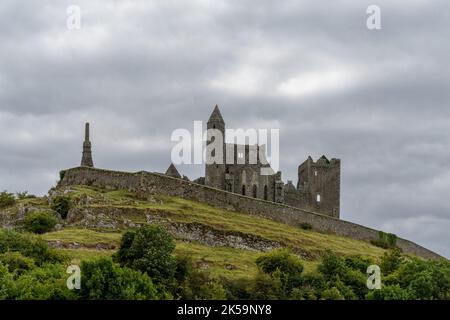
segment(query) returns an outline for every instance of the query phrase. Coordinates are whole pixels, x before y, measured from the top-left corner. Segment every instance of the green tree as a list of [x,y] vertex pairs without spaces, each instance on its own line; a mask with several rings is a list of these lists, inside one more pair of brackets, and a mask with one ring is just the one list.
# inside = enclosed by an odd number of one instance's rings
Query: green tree
[[45,212],[34,212],[27,215],[24,220],[24,225],[25,229],[33,233],[42,234],[49,231],[53,229],[58,222],[58,221],[51,213]]
[[15,198],[13,194],[12,193],[8,193],[6,190],[2,192],[0,192],[0,209],[2,209],[11,206],[15,204]]
[[67,196],[56,196],[53,200],[52,209],[56,211],[60,215],[62,219],[66,219],[68,214],[70,210],[73,206],[71,199]]
[[56,263],[65,261],[66,257],[62,255],[55,250],[48,247],[47,243],[41,239],[31,234],[21,234],[10,230],[0,229],[0,253],[10,252],[16,251],[27,257],[33,258],[35,262],[38,266],[42,266],[45,263]]
[[324,300],[345,300],[344,296],[341,293],[336,287],[332,287],[332,288],[324,290],[322,293],[322,297],[320,297]]
[[35,266],[34,259],[24,256],[19,252],[15,252],[7,251],[7,252],[0,254],[0,263],[8,267],[9,272],[17,272],[19,275],[27,271],[32,270]]
[[92,261],[83,261],[81,265],[81,290],[80,294],[83,299],[104,300],[145,300],[157,298],[157,291],[148,275],[126,267],[122,268],[118,265],[114,264],[111,259],[105,258]]
[[391,250],[387,251],[389,252],[385,252],[381,258],[380,268],[382,273],[386,275],[390,274],[396,271],[404,261],[404,259],[400,250],[398,249],[395,249]]
[[174,277],[176,269],[176,261],[172,254],[175,248],[175,243],[172,237],[162,226],[152,225],[142,227],[136,231],[129,231],[124,234],[121,240],[120,248],[115,256],[115,258],[121,265],[145,272],[152,278],[155,283],[159,283],[171,281]]
[[263,272],[270,275],[278,274],[285,290],[288,296],[290,291],[301,283],[301,274],[304,268],[301,260],[296,256],[292,254],[289,250],[285,249],[280,249],[278,250],[274,250],[257,258],[256,263],[259,269]]
[[380,289],[376,290],[372,290],[366,295],[366,299],[371,300],[408,300],[412,298],[412,296],[410,292],[406,289],[401,288],[398,284],[394,285],[384,286]]

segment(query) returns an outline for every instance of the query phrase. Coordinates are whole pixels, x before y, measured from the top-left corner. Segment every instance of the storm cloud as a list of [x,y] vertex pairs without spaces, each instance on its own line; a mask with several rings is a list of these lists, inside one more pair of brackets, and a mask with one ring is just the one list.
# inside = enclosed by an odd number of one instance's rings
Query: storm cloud
[[[119,1],[33,1],[3,0],[0,4],[0,189],[45,194],[58,178],[59,170],[79,165],[85,120],[91,123],[94,162],[97,167],[134,171],[165,171],[170,162],[171,132],[178,128],[192,129],[194,120],[206,120],[217,103],[229,128],[280,128],[280,159],[283,179],[296,181],[297,166],[310,155],[316,159],[323,154],[342,159],[341,214],[343,219],[392,232],[450,257],[450,112],[450,44],[448,40],[450,25],[450,6],[447,0],[360,1],[336,0],[331,2],[303,1],[221,1],[217,0],[169,1],[127,0]],[[382,30],[368,30],[366,8],[374,3],[381,8]],[[68,5],[78,5],[81,10],[81,29],[69,30],[66,26]],[[185,165],[179,169],[191,178],[203,175],[203,166]]]

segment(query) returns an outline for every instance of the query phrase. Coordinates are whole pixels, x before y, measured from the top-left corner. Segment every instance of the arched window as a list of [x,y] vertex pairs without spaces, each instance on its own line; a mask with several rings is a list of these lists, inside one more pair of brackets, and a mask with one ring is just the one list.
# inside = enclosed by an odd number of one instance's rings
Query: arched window
[[266,184],[264,187],[264,200],[268,200],[268,188]]
[[255,185],[253,185],[253,197],[256,198],[257,198],[257,186]]
[[242,185],[242,195],[245,195],[246,193],[245,185]]

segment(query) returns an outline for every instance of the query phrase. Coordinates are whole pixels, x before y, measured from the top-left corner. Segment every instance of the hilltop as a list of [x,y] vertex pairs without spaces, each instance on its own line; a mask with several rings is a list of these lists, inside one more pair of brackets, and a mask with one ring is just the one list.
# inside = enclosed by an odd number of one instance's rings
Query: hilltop
[[117,250],[121,236],[126,230],[136,228],[143,225],[156,223],[164,226],[176,239],[176,254],[185,254],[191,256],[199,268],[210,270],[214,274],[231,277],[252,277],[257,271],[255,259],[263,253],[276,248],[285,247],[289,248],[305,262],[306,271],[314,269],[326,250],[330,250],[339,256],[353,256],[357,255],[377,259],[383,255],[386,250],[367,242],[313,230],[306,224],[297,227],[291,226],[265,218],[225,209],[221,209],[202,203],[177,197],[162,195],[155,195],[142,200],[136,193],[125,190],[107,190],[83,186],[61,187],[49,197],[18,200],[14,206],[4,209],[0,221],[3,226],[20,227],[23,217],[33,212],[46,211],[53,211],[51,204],[55,197],[62,196],[70,200],[71,208],[65,220],[60,217],[55,230],[39,236],[51,245],[70,256],[75,262],[100,256],[110,256]]

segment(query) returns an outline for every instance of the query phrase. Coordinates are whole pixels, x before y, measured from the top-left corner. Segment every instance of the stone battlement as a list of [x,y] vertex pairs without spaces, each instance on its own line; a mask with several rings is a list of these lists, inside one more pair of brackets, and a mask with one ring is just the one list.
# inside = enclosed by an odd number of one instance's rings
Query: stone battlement
[[[241,195],[158,173],[148,172],[143,171],[134,173],[115,171],[86,167],[77,167],[60,172],[62,179],[58,182],[58,187],[76,185],[91,186],[111,190],[125,189],[142,195],[161,194],[176,196],[209,204],[216,207],[257,215],[282,223],[298,227],[301,223],[308,223],[317,231],[330,233],[364,241],[379,240],[379,231],[353,223],[326,215],[312,212],[287,205]],[[443,257],[423,247],[405,239],[397,238],[397,245],[404,253],[411,254],[428,259],[438,259]]]

